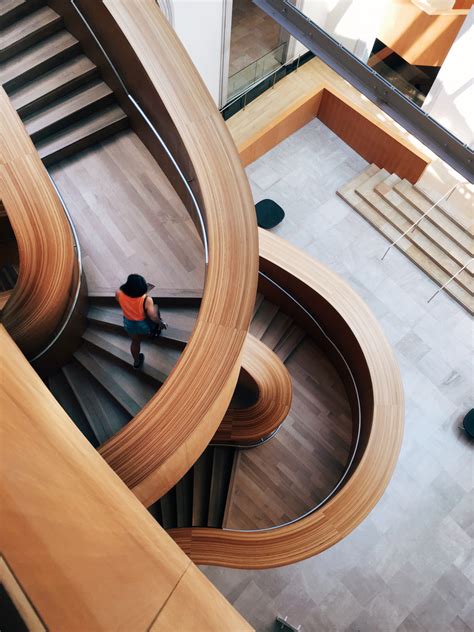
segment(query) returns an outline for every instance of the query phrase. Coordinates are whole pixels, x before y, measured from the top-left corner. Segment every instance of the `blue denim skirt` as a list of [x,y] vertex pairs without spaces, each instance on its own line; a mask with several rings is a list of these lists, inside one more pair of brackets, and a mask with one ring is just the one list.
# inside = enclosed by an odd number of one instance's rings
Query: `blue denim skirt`
[[136,321],[130,320],[123,316],[123,322],[125,330],[129,335],[150,335],[153,330],[152,326],[156,324],[151,321],[145,320]]

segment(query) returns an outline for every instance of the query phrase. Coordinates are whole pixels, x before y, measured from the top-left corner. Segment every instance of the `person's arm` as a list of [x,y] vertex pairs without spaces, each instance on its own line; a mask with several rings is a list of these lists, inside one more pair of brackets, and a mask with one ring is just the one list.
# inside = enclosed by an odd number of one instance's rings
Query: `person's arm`
[[155,306],[151,297],[147,297],[145,300],[145,310],[148,317],[154,322],[160,324],[163,328],[167,328],[167,324],[162,320],[158,306]]

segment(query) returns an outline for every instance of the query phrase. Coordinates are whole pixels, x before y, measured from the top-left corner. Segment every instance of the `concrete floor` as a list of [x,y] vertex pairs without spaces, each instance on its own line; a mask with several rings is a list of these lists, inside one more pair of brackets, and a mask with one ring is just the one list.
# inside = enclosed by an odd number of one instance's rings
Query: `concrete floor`
[[406,402],[406,427],[400,459],[386,493],[371,514],[349,537],[319,556],[288,567],[264,571],[249,571],[204,567],[204,572],[258,632],[273,631],[276,614],[287,615],[292,625],[302,625],[302,632],[348,631],[371,632],[462,632],[474,629],[474,568],[473,561],[474,507],[472,445],[458,428],[466,411],[474,405],[472,352],[473,344],[472,319],[452,300],[441,293],[428,305],[427,300],[438,287],[394,248],[382,263],[381,259],[388,242],[335,194],[337,188],[363,169],[366,163],[318,120],[314,120],[246,169],[256,201],[270,196],[286,210],[286,219],[275,231],[338,273],[362,296],[379,320],[396,353],[404,383]]

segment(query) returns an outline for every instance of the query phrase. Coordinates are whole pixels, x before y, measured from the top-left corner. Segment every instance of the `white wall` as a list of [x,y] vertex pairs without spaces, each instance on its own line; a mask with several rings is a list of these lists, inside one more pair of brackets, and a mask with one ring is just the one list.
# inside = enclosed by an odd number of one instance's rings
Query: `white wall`
[[442,125],[472,149],[474,149],[474,82],[473,71],[474,49],[474,8],[471,8],[445,60],[431,89],[426,98],[422,108]]
[[222,86],[227,87],[228,59],[230,44],[230,23],[232,11],[232,0],[171,0],[172,4],[173,26],[202,77],[214,100],[218,106],[222,105],[222,100],[226,95],[222,93]]

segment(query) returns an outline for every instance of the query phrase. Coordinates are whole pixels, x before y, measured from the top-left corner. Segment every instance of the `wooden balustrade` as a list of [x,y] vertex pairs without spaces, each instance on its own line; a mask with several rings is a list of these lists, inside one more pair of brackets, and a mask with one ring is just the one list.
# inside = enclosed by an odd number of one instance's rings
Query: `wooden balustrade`
[[61,203],[46,171],[30,139],[4,91],[0,87],[0,193],[2,202],[15,236],[20,264],[18,280],[2,312],[3,323],[22,350],[30,357],[39,352],[49,341],[63,318],[72,289],[74,268],[76,260],[72,233]]

